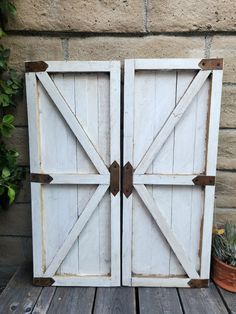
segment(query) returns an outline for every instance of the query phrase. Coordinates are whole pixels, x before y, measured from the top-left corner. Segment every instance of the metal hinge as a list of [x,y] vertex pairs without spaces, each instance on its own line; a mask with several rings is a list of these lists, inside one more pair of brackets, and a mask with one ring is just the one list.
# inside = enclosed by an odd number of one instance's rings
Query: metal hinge
[[32,62],[25,62],[25,71],[28,72],[45,72],[48,67],[48,64],[46,62],[42,61],[34,61]]
[[127,162],[125,166],[123,168],[123,191],[124,195],[128,198],[132,193],[133,189],[133,168],[129,161]]
[[197,175],[199,176],[197,176],[192,180],[195,185],[203,185],[201,186],[210,185],[215,185],[215,176]]
[[191,279],[188,283],[188,284],[190,287],[191,288],[207,288],[209,285],[209,280],[207,279]]
[[202,59],[200,63],[198,64],[201,69],[204,70],[222,70],[223,68],[223,60],[222,58],[216,59]]
[[115,161],[110,165],[109,169],[110,173],[110,191],[114,196],[119,192],[120,188],[120,168],[119,164]]
[[50,175],[41,173],[31,173],[30,176],[30,180],[31,182],[35,182],[45,184],[49,184],[53,179]]
[[47,277],[46,278],[42,277],[41,278],[39,277],[35,278],[33,278],[33,285],[37,286],[41,286],[46,287],[50,286],[56,281],[53,278]]

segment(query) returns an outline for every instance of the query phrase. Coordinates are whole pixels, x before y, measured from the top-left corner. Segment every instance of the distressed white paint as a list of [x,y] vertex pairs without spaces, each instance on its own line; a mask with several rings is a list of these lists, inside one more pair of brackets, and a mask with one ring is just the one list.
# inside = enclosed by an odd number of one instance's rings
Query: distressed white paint
[[[195,59],[157,59],[145,60],[127,60],[125,64],[124,153],[124,164],[129,161],[134,167],[134,191],[131,199],[124,196],[123,209],[123,263],[123,284],[137,286],[167,286],[189,287],[188,280],[195,278],[209,278],[210,252],[210,244],[214,195],[214,187],[205,187],[195,186],[192,180],[199,174],[215,175],[217,143],[218,139],[219,117],[222,77],[222,70],[213,71],[213,79],[210,71],[201,71],[198,65],[201,60]],[[210,118],[208,123],[208,113]],[[128,261],[128,266],[124,263]]]
[[[215,175],[221,91],[222,71],[202,71],[199,67],[199,59],[139,59],[125,61],[124,122],[124,164],[130,162],[134,168],[134,192],[129,198],[123,197],[122,285],[145,286],[170,286],[188,287],[189,279],[209,278],[210,245],[214,197],[214,187],[203,188],[194,185],[192,180],[199,174]],[[46,72],[26,73],[30,144],[31,172],[50,174],[53,179],[50,184],[31,183],[34,256],[34,277],[54,277],[55,285],[86,286],[116,286],[120,284],[120,192],[115,197],[108,192],[110,177],[108,168],[115,159],[120,164],[120,64],[116,62],[49,62]]]
[[120,62],[108,61],[110,62],[49,62],[47,72],[27,73],[27,98],[29,118],[31,156],[31,172],[49,174],[53,179],[50,184],[32,183],[32,195],[34,263],[34,276],[41,277],[53,277],[55,281],[54,285],[114,286],[120,285],[120,193],[114,196],[109,193],[110,175],[108,168],[115,159],[120,165]]

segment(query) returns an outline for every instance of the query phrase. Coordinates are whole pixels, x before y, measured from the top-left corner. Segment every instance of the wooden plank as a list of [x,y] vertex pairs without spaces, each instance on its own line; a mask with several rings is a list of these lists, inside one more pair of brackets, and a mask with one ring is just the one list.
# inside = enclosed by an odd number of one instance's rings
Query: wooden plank
[[[134,106],[133,115],[134,113],[133,132],[134,143],[133,146],[133,168],[135,169],[142,157],[144,152],[146,151],[153,141],[153,132],[155,121],[153,118],[155,116],[156,98],[155,100],[156,74],[154,71],[140,71],[135,74]],[[146,209],[140,198],[134,190],[133,197],[132,230],[132,276],[138,274],[149,275],[151,271],[152,255],[153,251],[152,249],[153,245],[152,240],[152,226],[156,227],[150,214]],[[148,175],[153,172],[153,166],[151,165],[147,171]],[[152,194],[153,187],[148,185],[147,189]]]
[[104,195],[108,187],[109,186],[103,185],[99,185],[96,191],[91,198],[77,221],[71,230],[62,246],[60,248],[47,269],[44,275],[46,277],[52,277],[55,273],[68,252],[75,241],[83,229],[96,208],[98,204]]
[[175,58],[169,59],[162,58],[160,59],[135,59],[135,69],[138,70],[181,70],[187,69],[185,70],[192,69],[200,70],[199,63],[202,59],[192,59],[188,58],[184,59]]
[[193,181],[192,181],[196,176],[196,174],[192,175],[188,175],[174,174],[173,175],[169,174],[165,175],[166,174],[146,174],[144,175],[134,175],[133,178],[133,183],[136,184],[140,184],[159,185],[194,185]]
[[32,310],[43,288],[39,287],[32,286],[32,264],[23,264],[18,270],[12,278],[0,296],[0,313],[8,314],[13,313],[19,314],[24,313],[31,313]]
[[121,287],[123,288],[98,288],[97,291],[95,302],[94,310],[94,314],[107,314],[114,313],[131,314],[135,314],[136,312],[135,293],[135,289],[133,288],[127,288]]
[[179,289],[180,298],[183,306],[184,313],[198,314],[207,314],[211,313],[218,314],[224,314],[228,313],[228,312],[215,286],[214,286],[212,282],[209,287],[210,288],[192,289]]
[[[110,163],[110,134],[109,130],[110,126],[110,91],[112,84],[110,80],[109,74],[103,73],[83,73],[75,77],[76,85],[75,93],[76,103],[76,116],[80,118],[84,128],[89,135],[106,166],[109,167]],[[111,248],[110,223],[111,217],[110,196],[108,191],[107,191],[95,210],[93,214],[78,239],[78,285],[82,276],[87,276],[88,282],[91,282],[91,275],[99,275],[95,285],[103,285],[103,279],[99,276],[111,274]],[[82,147],[78,144],[77,151],[77,162],[78,172],[83,173],[95,173],[97,172],[93,165],[88,159]],[[96,186],[78,186],[78,216],[82,213],[84,207],[95,191]],[[85,285],[85,277],[82,284]]]
[[[39,96],[40,100],[39,107],[40,105],[41,128],[39,132],[41,136],[42,164],[43,172],[76,173],[76,144],[77,140],[50,98],[39,82],[40,88]],[[77,187],[73,185],[62,185],[52,186],[44,185],[42,188],[42,196],[44,205],[42,209],[44,220],[44,240],[46,268],[48,267],[58,250],[62,245],[71,229],[77,220]],[[74,74],[64,74],[58,73],[51,76],[56,87],[68,103],[72,112],[75,112],[74,85]],[[70,252],[61,265],[58,271],[64,273],[76,271],[77,261],[77,249],[73,247]]]
[[72,276],[68,274],[65,276],[66,275],[63,276],[57,275],[53,277],[53,280],[55,280],[54,286],[71,286],[91,287],[95,286],[110,287],[114,284],[113,283],[111,279],[111,276],[107,276],[89,275],[85,274],[84,277],[82,274],[81,276],[77,275]]
[[183,313],[179,299],[177,291],[177,289],[172,288],[140,288],[138,289],[139,295],[139,302],[140,314],[145,314],[147,313],[152,314],[156,313],[160,314],[169,313],[181,314]]
[[109,72],[113,66],[113,65],[117,63],[117,61],[65,61],[45,61],[48,65],[46,72],[61,72],[59,73],[68,72],[66,73],[73,72],[71,73],[80,72],[87,72],[85,73],[94,72]]
[[[134,99],[133,101],[134,93],[134,60],[125,60],[125,78],[124,101],[124,133],[123,162],[124,166],[127,162],[133,163],[133,121]],[[122,284],[127,286],[131,285],[131,262],[132,230],[132,214],[133,198],[132,194],[127,198],[123,195],[123,221],[122,260]]]
[[44,287],[36,303],[32,312],[32,314],[46,314],[48,310],[51,303],[51,301],[55,293],[56,289],[55,287]]
[[144,277],[146,276],[138,276],[132,278],[132,286],[137,287],[174,287],[189,288],[189,287],[188,283],[190,279],[188,278],[175,277],[161,276],[158,279],[158,276]]
[[[35,73],[26,73],[27,100],[28,124],[29,137],[30,149],[30,170],[37,173],[41,172],[41,167],[40,167],[42,159],[40,146],[40,142],[41,138],[38,135],[38,131],[40,127],[39,111],[38,102],[38,93],[36,77]],[[34,262],[33,266],[34,272],[34,276],[41,276],[43,271],[43,241],[42,243],[43,233],[42,227],[43,225],[43,221],[41,213],[42,204],[41,191],[41,185],[33,183],[31,183],[32,212],[32,226],[33,248],[33,258]]]
[[51,186],[53,184],[68,184],[70,185],[75,184],[80,185],[99,184],[110,184],[110,175],[89,174],[73,174],[47,173],[54,179],[50,182]]
[[66,314],[64,313],[71,314],[77,313],[80,314],[91,314],[94,300],[95,292],[95,288],[82,288],[74,287],[68,288],[58,287],[53,298],[47,314]]
[[[120,165],[120,63],[113,64],[113,66],[110,75],[110,165],[116,160]],[[114,285],[119,286],[120,284],[120,269],[121,267],[120,254],[121,249],[120,244],[121,241],[120,234],[120,192],[115,195],[110,194],[111,200],[111,275]]]
[[[194,148],[195,142],[195,125],[197,105],[197,94],[192,100],[184,115],[176,126],[174,130],[173,164],[173,173],[186,174],[192,174],[195,154]],[[178,234],[178,239],[188,256],[189,258],[192,248],[190,245],[191,235],[192,196],[192,186],[173,186],[172,197],[172,229],[177,236]],[[195,73],[192,71],[183,71],[178,73],[177,77],[176,96],[176,103],[178,103],[183,96],[185,94],[194,78]],[[173,252],[171,252],[170,267],[170,274],[175,275],[184,275],[185,272]],[[198,152],[196,152],[196,159],[198,159]]]
[[[197,100],[195,114],[196,115],[195,122],[195,128],[194,153],[195,157],[193,159],[193,173],[204,173],[206,168],[206,164],[207,128],[207,116],[209,111],[209,107],[210,87],[211,81],[210,77],[209,77],[196,96]],[[195,267],[197,271],[200,271],[201,265],[200,255],[199,252],[201,244],[202,230],[202,219],[204,211],[204,202],[205,190],[200,186],[196,186],[192,188],[192,198],[191,221],[191,226],[190,253],[189,255],[191,260],[195,263]]]
[[[107,115],[109,100],[108,101],[109,93],[109,80],[108,75],[93,73],[81,73],[75,76],[75,88],[76,110],[75,114],[80,120],[84,129],[94,144],[104,162],[107,160],[108,143],[101,141],[100,129],[104,132],[103,125],[108,128],[107,123]],[[98,204],[98,205],[76,242],[78,247],[78,275],[87,274],[85,275],[99,274],[101,265],[105,264],[100,262],[99,250],[100,236],[100,211],[105,207],[106,209],[108,203],[105,197],[101,201],[103,205]],[[91,173],[97,173],[97,170],[87,157],[86,152],[81,145],[77,141],[77,172],[90,174]],[[79,217],[82,213],[84,208],[96,189],[96,186],[89,185],[85,186],[78,186],[77,195],[78,199],[77,214]],[[99,104],[103,103],[102,115],[100,115],[101,108]],[[101,101],[101,95],[103,95],[103,101]],[[104,232],[108,230],[104,227]],[[104,81],[102,85],[100,80]],[[105,219],[104,215],[101,221]],[[109,133],[107,135],[108,139],[109,139]]]
[[[216,172],[217,153],[220,116],[221,97],[222,89],[222,83],[223,71],[213,71],[212,80],[212,86],[210,98],[210,112],[209,123],[208,136],[207,147],[206,170],[206,175],[210,175],[215,176]],[[203,227],[203,235],[201,255],[201,272],[200,274],[202,278],[209,278],[210,266],[211,248],[212,226],[213,219],[214,205],[215,187],[211,186],[207,186],[205,190],[205,202],[204,206]]]
[[226,307],[228,309],[229,313],[234,314],[236,313],[236,294],[225,290],[221,288],[217,287],[216,287],[218,291],[223,299]]
[[[175,107],[176,101],[177,71],[156,71],[155,102],[155,113],[153,119],[154,119],[153,138],[158,134],[163,125]],[[152,237],[151,241],[156,244],[151,246],[152,251],[150,273],[154,275],[154,279],[156,274],[166,276],[168,276],[170,272],[170,258],[171,250],[169,245],[164,236],[152,219]],[[173,166],[174,134],[173,132],[168,138],[153,161],[153,174],[160,173],[170,175],[173,173]],[[171,225],[172,217],[171,218],[172,210],[172,193],[173,187],[170,185],[159,186],[153,185],[153,193],[152,191],[153,198],[159,205],[160,209],[168,224]]]
[[196,76],[187,90],[176,106],[158,134],[152,144],[143,156],[141,161],[135,171],[135,174],[144,174],[148,167],[167,139],[172,132],[174,128],[180,120],[193,99],[208,77],[211,71],[200,71]]
[[40,171],[40,162],[41,158],[40,143],[40,137],[38,137],[39,121],[38,101],[38,97],[37,82],[35,73],[26,73],[25,77],[26,79],[26,88],[27,86],[26,94],[28,106],[27,105],[28,121],[29,143],[30,143],[29,147],[30,157],[30,164],[31,172],[36,172],[36,173]]
[[96,150],[91,140],[86,133],[82,126],[81,122],[79,118],[75,116],[71,110],[69,105],[60,93],[53,82],[50,78],[48,74],[44,72],[39,72],[41,73],[37,73],[37,76],[40,81],[62,115],[82,146],[97,169],[101,174],[108,174],[108,170],[104,164],[100,156]]
[[178,238],[175,234],[171,229],[165,218],[159,209],[157,204],[155,202],[152,197],[147,190],[144,185],[136,185],[135,188],[139,194],[144,203],[150,212],[155,221],[165,237],[173,251],[183,267],[190,278],[199,278],[199,276],[191,262],[186,254],[186,253],[181,244],[179,243]]

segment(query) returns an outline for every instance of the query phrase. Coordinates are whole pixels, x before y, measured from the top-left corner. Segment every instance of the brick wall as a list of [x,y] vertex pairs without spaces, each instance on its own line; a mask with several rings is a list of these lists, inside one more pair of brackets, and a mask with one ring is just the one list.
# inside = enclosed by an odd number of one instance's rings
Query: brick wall
[[[236,221],[236,74],[236,22],[235,18],[236,2],[226,0],[222,1],[208,0],[202,1],[172,0],[166,1],[158,0],[63,0],[59,1],[39,0],[15,0],[17,11],[17,16],[9,21],[8,28],[8,36],[3,40],[5,45],[11,48],[11,64],[24,74],[24,61],[37,60],[123,60],[127,58],[192,57],[223,57],[225,62],[218,162],[216,202],[216,220],[221,221],[227,218]],[[8,212],[0,214],[0,278],[7,279],[17,266],[23,261],[31,258],[31,233],[30,200],[29,185],[26,181],[16,203]],[[21,155],[20,163],[25,166],[29,166],[26,107],[25,98],[22,94],[19,98],[16,119],[16,131],[10,143],[18,149]]]

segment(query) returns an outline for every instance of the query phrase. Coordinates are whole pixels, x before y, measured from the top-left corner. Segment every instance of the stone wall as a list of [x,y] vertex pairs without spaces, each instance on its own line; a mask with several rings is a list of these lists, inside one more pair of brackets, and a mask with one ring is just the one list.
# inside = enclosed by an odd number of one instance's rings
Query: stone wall
[[[23,74],[24,68],[24,61],[39,60],[122,60],[129,58],[192,57],[196,58],[223,57],[225,62],[218,162],[216,202],[216,220],[221,221],[228,218],[236,221],[236,74],[236,22],[235,18],[236,2],[227,0],[222,1],[208,0],[203,1],[123,0],[119,1],[105,0],[49,0],[14,0],[17,8],[17,16],[11,19],[7,25],[8,35],[3,41],[5,45],[11,48],[11,64]],[[29,183],[26,181],[17,201],[8,212],[0,214],[0,278],[5,281],[18,265],[23,261],[31,258],[31,228]],[[21,166],[29,167],[26,107],[24,94],[19,97],[16,118],[16,131],[10,143],[19,150]]]

